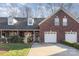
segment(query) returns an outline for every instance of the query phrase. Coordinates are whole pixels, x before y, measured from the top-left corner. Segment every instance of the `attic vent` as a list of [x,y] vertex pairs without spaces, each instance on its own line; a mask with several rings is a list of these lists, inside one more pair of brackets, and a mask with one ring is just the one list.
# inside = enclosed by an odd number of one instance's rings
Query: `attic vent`
[[27,24],[29,25],[33,25],[34,23],[34,19],[32,18],[28,18]]
[[18,22],[17,21],[17,20],[12,17],[9,17],[8,20],[8,25],[13,25]]

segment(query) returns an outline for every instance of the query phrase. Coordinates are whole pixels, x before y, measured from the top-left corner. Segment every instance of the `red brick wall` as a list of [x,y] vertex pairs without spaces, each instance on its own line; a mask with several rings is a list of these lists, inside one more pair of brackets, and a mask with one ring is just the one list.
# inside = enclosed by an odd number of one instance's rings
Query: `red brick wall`
[[[39,31],[41,41],[44,42],[44,33],[45,31],[49,31],[51,28],[52,31],[56,31],[57,33],[57,42],[62,42],[64,39],[65,38],[64,35],[66,31],[72,31],[70,30],[78,32],[78,42],[79,40],[79,29],[78,31],[79,27],[79,24],[72,18],[63,11],[61,10],[59,11],[54,15],[43,23],[39,26],[40,30],[40,33]],[[54,23],[54,19],[57,15],[58,16],[60,20],[60,25],[59,26],[55,26]],[[63,26],[62,23],[63,23],[62,20],[64,17],[65,16],[66,16],[68,20],[68,25],[67,26]]]

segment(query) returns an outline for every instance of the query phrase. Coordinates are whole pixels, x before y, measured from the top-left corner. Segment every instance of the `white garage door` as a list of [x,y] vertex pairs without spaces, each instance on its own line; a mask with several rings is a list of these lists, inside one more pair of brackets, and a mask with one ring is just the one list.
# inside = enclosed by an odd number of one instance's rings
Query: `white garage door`
[[65,32],[65,40],[69,42],[73,43],[77,42],[77,32]]
[[44,36],[45,43],[56,43],[57,41],[57,32],[46,32],[45,31]]

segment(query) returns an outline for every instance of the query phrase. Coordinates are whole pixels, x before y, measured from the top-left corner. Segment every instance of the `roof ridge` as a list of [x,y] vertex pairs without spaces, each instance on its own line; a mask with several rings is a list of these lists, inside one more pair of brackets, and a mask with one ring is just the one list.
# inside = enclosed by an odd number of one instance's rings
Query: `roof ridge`
[[57,10],[51,15],[46,18],[37,25],[40,25],[41,24],[51,17],[59,11],[62,10],[75,20],[77,23],[76,18],[73,14],[63,7],[62,9],[62,7]]

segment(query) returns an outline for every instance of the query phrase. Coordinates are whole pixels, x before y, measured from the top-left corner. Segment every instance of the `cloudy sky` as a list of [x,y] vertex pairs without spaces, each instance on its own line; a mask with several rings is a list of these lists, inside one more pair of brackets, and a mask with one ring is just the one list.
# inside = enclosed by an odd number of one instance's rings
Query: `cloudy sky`
[[[14,4],[12,4],[12,6],[11,5],[10,3],[0,3],[0,17],[6,17],[6,16],[9,16],[9,13],[8,13],[10,10],[9,11],[10,7],[13,7],[15,11],[16,10],[18,12],[16,14],[17,17],[24,17],[23,14],[22,14],[23,12],[25,13],[24,11],[25,11],[24,8],[26,6],[30,7],[32,9],[32,12],[34,17],[37,15],[40,16],[40,12],[39,13],[36,10],[37,10],[37,8],[39,5],[38,4],[34,4],[34,3],[28,3],[28,4],[25,4],[25,3],[18,3],[16,4],[14,3]],[[79,17],[79,4],[72,4],[72,6],[71,9],[69,11],[74,14],[76,17]],[[49,8],[48,11],[44,7],[46,4],[45,3],[44,4],[42,4],[42,6],[44,10],[45,16],[50,15],[51,13]],[[58,6],[55,7],[58,8]],[[66,7],[63,7],[66,8]],[[48,12],[49,11],[49,12]],[[39,15],[38,14],[39,14]]]

